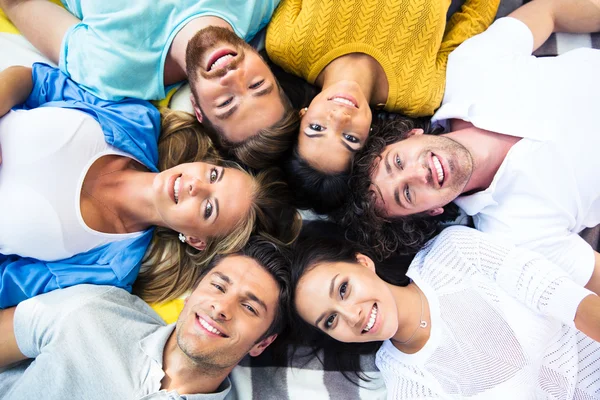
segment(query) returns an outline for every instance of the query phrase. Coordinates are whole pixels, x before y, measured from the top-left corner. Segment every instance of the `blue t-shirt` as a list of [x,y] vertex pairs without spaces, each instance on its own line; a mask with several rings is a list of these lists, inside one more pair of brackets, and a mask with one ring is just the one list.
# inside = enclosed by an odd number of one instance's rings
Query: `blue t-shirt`
[[84,1],[80,0],[61,0],[66,8],[82,21],[67,31],[62,43],[59,64],[60,69],[82,86],[103,99],[118,100],[127,97],[151,100],[158,100],[165,97],[163,74],[166,57],[175,35],[192,19],[204,16],[213,16],[221,18],[230,24],[238,36],[249,42],[269,21],[280,0],[132,0],[124,2],[119,0]]
[[[112,285],[131,291],[131,286],[138,274],[141,261],[150,242],[153,229],[149,229],[136,238],[110,243],[63,260],[48,262],[12,255],[0,255],[0,308],[10,307],[27,298],[57,289],[84,283]],[[158,154],[157,142],[160,131],[160,115],[157,109],[146,101],[129,99],[118,102],[111,102],[100,99],[84,90],[58,70],[47,65],[38,63],[33,65],[33,88],[27,101],[14,109],[31,109],[39,107],[56,107],[76,109],[90,115],[97,120],[103,131],[107,142],[141,162],[151,171],[157,172]]]

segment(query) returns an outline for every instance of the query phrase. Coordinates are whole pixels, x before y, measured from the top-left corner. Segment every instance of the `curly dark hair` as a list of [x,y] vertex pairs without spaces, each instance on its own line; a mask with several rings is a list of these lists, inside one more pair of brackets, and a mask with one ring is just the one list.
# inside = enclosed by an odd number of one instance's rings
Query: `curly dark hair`
[[440,134],[443,130],[440,126],[433,126],[428,119],[421,118],[417,119],[410,118],[397,114],[383,113],[376,116],[378,122],[373,124],[374,131],[364,147],[355,157],[349,183],[349,190],[347,198],[342,207],[330,216],[347,230],[348,235],[359,248],[373,252],[378,260],[382,260],[394,255],[415,253],[431,238],[441,231],[441,222],[452,220],[458,216],[458,208],[453,202],[444,208],[444,213],[435,217],[418,214],[405,217],[387,217],[380,215],[375,206],[376,193],[371,188],[371,179],[374,161],[380,157],[384,148],[390,144],[406,139],[408,134],[412,129],[421,128],[427,134]]

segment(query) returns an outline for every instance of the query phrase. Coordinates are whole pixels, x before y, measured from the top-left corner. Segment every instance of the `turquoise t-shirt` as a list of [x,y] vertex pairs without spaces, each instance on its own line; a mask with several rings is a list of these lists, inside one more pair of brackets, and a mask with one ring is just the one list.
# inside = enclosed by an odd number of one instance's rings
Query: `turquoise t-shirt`
[[213,16],[221,18],[230,24],[238,36],[249,42],[269,21],[280,0],[130,0],[125,2],[118,0],[85,1],[81,0],[62,0],[65,7],[82,21],[68,30],[62,42],[59,64],[60,69],[80,85],[101,98],[116,101],[127,97],[158,101],[166,96],[163,78],[166,56],[176,34],[192,19],[203,16]]

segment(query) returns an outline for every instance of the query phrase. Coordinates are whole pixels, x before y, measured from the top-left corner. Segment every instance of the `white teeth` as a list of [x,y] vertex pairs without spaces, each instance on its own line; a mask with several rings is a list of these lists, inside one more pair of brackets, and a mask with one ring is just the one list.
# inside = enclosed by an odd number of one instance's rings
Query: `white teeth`
[[210,332],[214,333],[218,335],[223,335],[220,331],[210,325],[205,321],[201,318],[198,318],[200,323],[204,328]]
[[336,97],[335,97],[331,99],[333,100],[333,101],[338,103],[347,105],[352,107],[356,107],[354,103],[351,101],[344,98]]
[[174,185],[174,196],[175,202],[177,205],[179,198],[179,190],[181,177],[179,177],[175,180]]
[[210,71],[211,70],[216,67],[219,68],[228,60],[231,58],[233,58],[233,55],[229,54],[225,54],[227,55],[222,56],[215,61],[210,67]]
[[371,330],[376,320],[377,314],[377,305],[375,304],[372,309],[370,318],[363,332],[367,332]]
[[435,167],[437,173],[438,179],[439,184],[441,185],[443,182],[444,178],[444,174],[443,169],[441,163],[437,157],[438,156],[433,155],[432,157],[433,159],[433,163]]

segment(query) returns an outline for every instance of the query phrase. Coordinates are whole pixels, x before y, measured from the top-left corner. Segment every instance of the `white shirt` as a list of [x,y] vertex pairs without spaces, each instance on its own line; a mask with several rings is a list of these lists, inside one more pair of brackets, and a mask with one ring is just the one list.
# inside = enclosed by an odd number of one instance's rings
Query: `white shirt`
[[446,229],[419,252],[407,273],[423,292],[429,302],[431,335],[424,347],[415,354],[403,354],[389,341],[384,342],[377,354],[376,363],[384,378],[390,400],[427,398],[460,399],[600,399],[600,344],[573,328],[573,321],[579,302],[591,292],[574,283],[565,272],[535,253],[509,245],[470,228],[455,226]]
[[86,174],[92,164],[100,157],[113,154],[129,156],[106,143],[102,129],[96,120],[81,111],[50,107],[43,107],[30,110],[12,111],[0,119],[0,141],[3,159],[0,167],[0,254],[13,254],[48,261],[64,259],[111,242],[140,236],[139,232],[124,234],[109,234],[96,231],[87,226],[82,217],[80,207],[80,192]]
[[556,57],[538,58],[532,56],[533,35],[525,24],[514,18],[501,18],[485,32],[466,41],[451,54],[448,61],[446,90],[442,105],[432,119],[437,121],[455,118],[470,122],[478,128],[524,138],[512,147],[487,190],[455,199],[456,204],[473,217],[477,229],[498,235],[542,254],[569,272],[575,281],[584,286],[589,281],[594,267],[593,249],[577,235],[582,229],[600,224],[600,129],[595,118],[600,108],[600,50],[577,49]]

